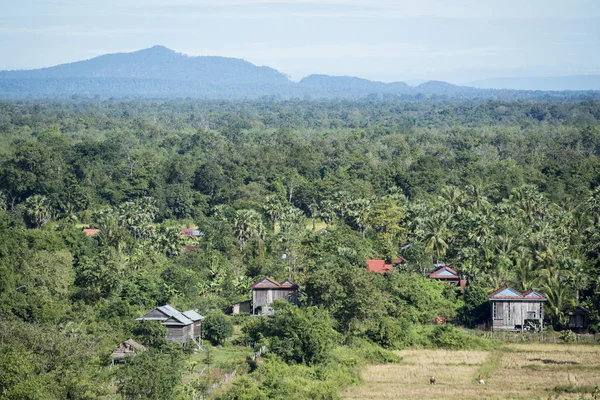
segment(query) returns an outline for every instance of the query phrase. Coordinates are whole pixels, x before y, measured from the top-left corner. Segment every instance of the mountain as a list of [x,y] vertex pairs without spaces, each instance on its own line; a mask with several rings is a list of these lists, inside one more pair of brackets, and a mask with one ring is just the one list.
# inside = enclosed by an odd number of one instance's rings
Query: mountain
[[227,97],[253,97],[272,94],[276,92],[286,93],[293,84],[287,77],[271,67],[260,67],[240,59],[208,56],[192,57],[177,53],[163,46],[154,47],[134,52],[104,55],[88,60],[34,70],[18,71],[0,71],[0,94],[9,97],[61,97],[73,95],[91,95],[115,97],[187,97],[204,98]]
[[516,90],[531,90],[554,91],[559,91],[572,90],[576,91],[595,90],[600,90],[600,75],[577,75],[573,76],[539,77],[494,78],[479,80],[467,83],[466,86],[471,86],[477,88],[505,89]]
[[[208,56],[193,57],[181,54],[162,46],[155,46],[151,48],[133,52],[102,55],[88,60],[33,70],[11,71],[0,71],[0,98],[130,98],[163,99],[181,98],[210,99],[304,98],[349,99],[372,98],[401,98],[409,100],[417,100],[424,97],[502,99],[551,98],[565,96],[560,93],[521,92],[506,90],[483,89],[453,85],[446,82],[430,81],[412,87],[403,82],[386,83],[345,76],[309,75],[296,84],[274,68],[255,65],[242,59]],[[599,77],[571,77],[571,87],[576,80],[581,88],[588,88],[587,83]],[[578,92],[568,95],[572,98],[589,98],[589,92]],[[600,82],[596,82],[594,88],[600,88]],[[472,86],[486,84],[482,81]]]
[[307,94],[317,97],[350,97],[363,96],[366,94],[409,94],[413,93],[412,87],[403,82],[384,83],[382,82],[372,81],[356,77],[320,75],[314,74],[304,78],[299,83],[299,87]]

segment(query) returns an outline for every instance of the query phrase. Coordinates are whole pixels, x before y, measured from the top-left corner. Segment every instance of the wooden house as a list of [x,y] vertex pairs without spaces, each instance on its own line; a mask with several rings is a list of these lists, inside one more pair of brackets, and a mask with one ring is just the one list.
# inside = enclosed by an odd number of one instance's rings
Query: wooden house
[[427,275],[428,278],[444,282],[455,285],[461,288],[461,292],[463,292],[466,285],[466,280],[460,278],[459,274],[454,270],[448,266],[444,264],[435,264],[435,270]]
[[543,303],[548,300],[541,294],[533,290],[529,290],[524,293],[518,291],[507,286],[505,286],[488,295],[488,298],[491,304],[492,330],[541,330],[543,327]]
[[298,300],[297,295],[298,287],[295,283],[288,279],[287,279],[280,283],[270,278],[266,277],[252,284],[252,314],[256,315],[257,311],[264,315],[273,313],[270,305],[276,300],[285,300],[294,304],[297,304]]
[[143,316],[137,319],[138,321],[149,320],[158,321],[167,328],[167,341],[172,342],[186,343],[189,339],[198,340],[201,336],[201,322],[204,317],[193,310],[186,311],[182,313],[169,305],[165,305],[154,309]]
[[577,306],[576,308],[568,312],[569,318],[569,328],[574,331],[578,333],[583,333],[587,332],[588,320],[589,311],[585,308],[581,306]]

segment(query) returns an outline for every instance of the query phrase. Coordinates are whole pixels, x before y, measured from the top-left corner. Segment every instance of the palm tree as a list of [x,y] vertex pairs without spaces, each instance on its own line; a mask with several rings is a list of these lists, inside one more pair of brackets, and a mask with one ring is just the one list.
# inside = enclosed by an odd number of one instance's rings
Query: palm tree
[[299,209],[291,206],[285,208],[282,213],[281,220],[281,232],[286,236],[292,236],[302,231],[306,230],[305,217],[304,213]]
[[45,196],[39,195],[35,195],[28,198],[25,202],[26,211],[25,212],[26,216],[31,224],[36,228],[40,228],[52,219],[54,211],[49,201]]
[[263,208],[271,220],[273,231],[275,231],[275,226],[276,222],[280,219],[283,211],[283,206],[279,199],[276,195],[270,195],[266,197],[266,202],[263,206]]
[[535,271],[533,260],[530,258],[519,258],[516,263],[513,269],[514,279],[515,285],[518,290],[526,291],[532,289],[536,288],[538,281],[538,277]]
[[440,199],[443,201],[444,207],[449,214],[455,214],[461,210],[461,203],[463,195],[462,191],[458,188],[454,186],[444,186],[441,191]]
[[319,214],[322,220],[328,225],[333,221],[335,214],[335,208],[334,203],[330,200],[324,200],[320,202],[319,210]]
[[358,200],[351,201],[348,206],[348,214],[352,217],[359,228],[360,228],[363,241],[365,238],[365,231],[368,225],[369,215],[370,210],[371,212],[371,201],[367,199],[356,199]]
[[343,191],[339,191],[334,194],[334,208],[339,214],[343,218],[348,208],[348,205],[351,201],[351,196],[349,192]]
[[572,293],[569,293],[569,286],[562,282],[561,275],[565,273],[557,268],[548,268],[540,271],[540,280],[543,293],[547,299],[547,309],[549,312],[549,316],[552,323],[557,323],[561,325],[565,322],[566,317],[565,312],[568,308],[574,306]]
[[236,236],[240,242],[240,251],[244,251],[246,249],[246,245],[249,240],[253,238],[260,238],[264,237],[265,228],[264,227],[261,216],[256,210],[237,210],[234,221],[234,229]]
[[438,263],[440,256],[444,256],[449,245],[447,241],[451,234],[447,226],[447,220],[440,214],[435,214],[429,218],[427,218],[423,221],[423,225],[421,229],[421,234],[424,238],[426,247],[434,252],[436,263]]
[[471,205],[471,210],[475,211],[476,210],[480,210],[484,208],[490,204],[486,196],[484,195],[482,187],[477,185],[470,185],[465,188],[466,194],[467,192],[467,197]]

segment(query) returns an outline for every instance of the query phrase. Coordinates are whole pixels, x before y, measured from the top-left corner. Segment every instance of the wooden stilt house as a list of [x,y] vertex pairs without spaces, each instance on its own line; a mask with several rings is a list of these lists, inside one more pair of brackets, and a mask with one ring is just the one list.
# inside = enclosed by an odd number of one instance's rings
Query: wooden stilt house
[[548,300],[541,294],[532,290],[522,293],[505,285],[487,296],[491,304],[492,330],[541,330],[543,327],[543,303]]
[[287,279],[280,283],[270,278],[266,277],[252,284],[252,314],[271,314],[272,310],[269,306],[276,300],[285,300],[294,304],[297,304],[298,299],[297,297],[298,285],[288,279]]

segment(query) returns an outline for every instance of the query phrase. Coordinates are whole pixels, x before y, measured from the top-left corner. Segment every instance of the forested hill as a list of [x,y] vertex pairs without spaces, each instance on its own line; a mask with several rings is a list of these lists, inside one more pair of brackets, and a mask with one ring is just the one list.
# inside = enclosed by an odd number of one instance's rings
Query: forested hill
[[209,56],[193,57],[181,54],[162,46],[155,46],[151,48],[129,53],[107,54],[88,60],[34,70],[0,71],[0,98],[12,99],[17,98],[133,98],[156,99],[190,98],[203,99],[255,99],[267,96],[284,99],[296,98],[357,99],[370,97],[399,98],[417,100],[423,97],[504,99],[502,100],[566,98],[578,100],[600,97],[599,92],[580,91],[564,92],[546,92],[482,89],[454,85],[444,82],[433,81],[412,87],[403,82],[384,83],[353,77],[342,77],[323,75],[310,75],[297,83],[290,80],[283,74],[273,68],[255,65],[242,59]]

